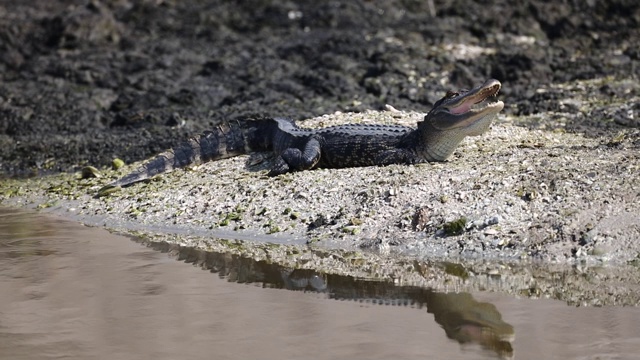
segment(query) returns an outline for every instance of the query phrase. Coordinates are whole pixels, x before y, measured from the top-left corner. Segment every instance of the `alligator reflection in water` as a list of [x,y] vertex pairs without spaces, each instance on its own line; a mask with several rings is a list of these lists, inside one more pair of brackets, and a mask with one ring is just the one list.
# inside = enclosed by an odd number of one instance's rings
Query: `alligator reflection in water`
[[375,281],[358,279],[353,277],[328,274],[321,274],[311,270],[299,269],[291,270],[278,265],[226,253],[209,252],[162,242],[145,243],[154,249],[171,253],[186,262],[195,264],[216,273],[230,281],[241,283],[256,283],[266,287],[319,292],[324,293],[330,298],[340,300],[348,300],[383,305],[410,306],[418,308],[426,307],[428,313],[432,313],[436,322],[441,325],[448,337],[462,344],[476,343],[502,357],[508,358],[513,356],[513,349],[511,343],[515,337],[513,327],[502,320],[502,316],[493,304],[476,301],[470,293],[438,293],[429,289],[411,286],[397,286],[389,281]]

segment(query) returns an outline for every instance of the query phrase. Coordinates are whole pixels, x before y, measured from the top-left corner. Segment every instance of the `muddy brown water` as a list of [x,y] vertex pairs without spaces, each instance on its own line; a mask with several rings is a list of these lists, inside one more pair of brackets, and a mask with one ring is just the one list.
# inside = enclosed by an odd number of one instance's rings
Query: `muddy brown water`
[[144,246],[128,238],[51,216],[0,208],[0,359],[178,359],[182,358],[197,359],[388,359],[480,359],[503,358],[536,359],[635,359],[640,356],[640,310],[636,308],[610,307],[599,308],[571,307],[559,301],[518,299],[491,293],[438,293],[422,288],[395,286],[391,283],[367,281],[306,271],[296,271],[226,254],[208,253],[207,258],[215,272],[204,271],[167,254]]

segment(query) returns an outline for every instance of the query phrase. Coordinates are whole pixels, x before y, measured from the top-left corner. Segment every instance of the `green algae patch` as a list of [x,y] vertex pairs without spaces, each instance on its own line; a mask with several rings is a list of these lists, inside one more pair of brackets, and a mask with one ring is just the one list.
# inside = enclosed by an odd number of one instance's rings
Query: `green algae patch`
[[242,220],[242,216],[241,213],[237,212],[230,212],[232,213],[228,213],[218,222],[218,226],[225,226],[229,225],[231,221],[237,221],[235,222]]
[[37,205],[36,209],[45,209],[53,207],[57,205],[58,204],[57,201],[53,200],[52,201],[48,201],[44,203]]
[[16,186],[11,187],[11,186],[4,187],[0,187],[0,193],[3,198],[7,198],[16,197],[20,196],[25,195],[26,191],[25,191],[24,187],[20,186],[17,183]]
[[465,232],[464,231],[467,223],[467,219],[466,217],[462,217],[453,221],[444,223],[443,225],[443,229],[445,233],[446,236],[451,236],[460,235]]
[[348,225],[350,226],[345,226],[341,228],[341,231],[344,233],[352,235],[358,235],[361,231],[361,230],[358,226]]

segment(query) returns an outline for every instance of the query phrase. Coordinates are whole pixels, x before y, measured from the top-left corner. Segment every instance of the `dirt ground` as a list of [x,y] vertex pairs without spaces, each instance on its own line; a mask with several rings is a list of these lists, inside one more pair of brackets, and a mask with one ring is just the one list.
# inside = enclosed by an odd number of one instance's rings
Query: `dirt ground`
[[[212,237],[228,230],[227,238],[248,238],[259,233],[336,248],[358,248],[422,259],[499,259],[504,261],[599,265],[626,264],[638,269],[640,255],[640,87],[638,83],[640,6],[636,0],[548,2],[466,1],[183,1],[159,0],[69,1],[35,0],[31,2],[0,0],[0,179],[0,204],[54,208],[84,222],[122,231],[166,230]],[[148,158],[223,120],[258,114],[292,117],[309,127],[365,120],[413,125],[447,89],[468,88],[490,77],[500,80],[505,108],[487,135],[465,141],[450,163],[312,171],[269,179],[241,158],[205,165],[193,171],[177,172],[99,200],[92,197],[100,186],[131,169],[109,170],[114,157],[128,164]],[[88,164],[101,170],[102,178],[79,180],[76,174]],[[484,270],[494,273],[506,268],[493,265]],[[381,111],[388,105],[407,112]]]
[[64,0],[0,1],[0,176],[7,177],[74,171],[86,165],[106,168],[116,156],[128,163],[141,160],[178,143],[219,121],[257,113],[301,119],[342,111],[382,110],[386,103],[403,110],[425,111],[448,89],[467,88],[491,77],[503,82],[502,100],[507,104],[505,115],[527,115],[563,111],[576,115],[561,122],[534,121],[519,125],[563,130],[595,136],[638,127],[640,104],[623,101],[637,96],[637,89],[630,86],[615,87],[605,83],[593,93],[591,101],[620,99],[620,107],[597,106],[583,113],[578,105],[561,101],[567,93],[550,85],[606,77],[637,80],[640,49],[640,5],[636,0],[547,2],[471,1],[286,1]]

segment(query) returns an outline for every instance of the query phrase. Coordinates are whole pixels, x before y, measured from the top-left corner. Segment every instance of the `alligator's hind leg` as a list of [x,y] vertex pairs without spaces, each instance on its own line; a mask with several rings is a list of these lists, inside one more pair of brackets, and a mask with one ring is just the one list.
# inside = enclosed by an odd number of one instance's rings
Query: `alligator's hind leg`
[[315,138],[312,138],[306,143],[303,151],[297,148],[287,148],[277,157],[276,161],[268,175],[271,176],[276,176],[288,172],[312,169],[319,161],[321,154],[321,146],[319,141]]

